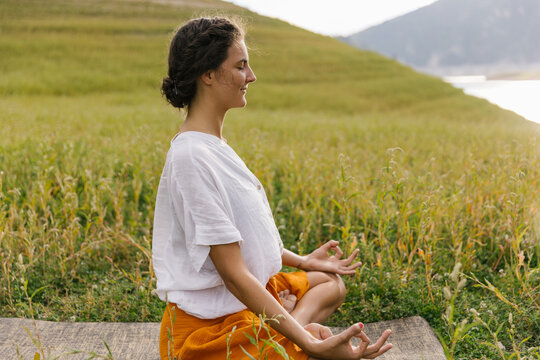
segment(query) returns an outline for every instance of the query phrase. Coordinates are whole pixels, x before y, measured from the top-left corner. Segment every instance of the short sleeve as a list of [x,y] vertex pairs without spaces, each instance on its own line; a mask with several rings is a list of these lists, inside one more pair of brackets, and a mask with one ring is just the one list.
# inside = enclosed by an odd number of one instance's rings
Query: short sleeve
[[186,245],[189,257],[195,269],[198,273],[208,257],[211,245],[217,245],[242,242],[242,238],[232,219],[232,213],[225,189],[218,175],[212,167],[210,163],[195,159],[189,154],[178,154],[171,159],[171,197],[178,220],[185,233]]

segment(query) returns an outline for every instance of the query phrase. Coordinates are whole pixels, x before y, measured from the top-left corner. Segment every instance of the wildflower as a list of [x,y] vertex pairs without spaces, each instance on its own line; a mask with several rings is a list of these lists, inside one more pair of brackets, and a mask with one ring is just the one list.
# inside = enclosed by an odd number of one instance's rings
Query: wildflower
[[457,262],[455,265],[453,270],[451,274],[450,275],[451,280],[455,282],[458,282],[458,277],[460,269],[462,265],[460,262]]
[[481,301],[480,306],[481,309],[485,309],[487,306],[487,304],[483,301]]
[[480,315],[478,311],[473,308],[471,308],[470,307],[469,312],[473,314],[473,316],[478,317],[480,317]]
[[446,309],[445,315],[444,316],[449,323],[450,321],[450,320],[452,312],[452,307],[449,305]]
[[448,287],[444,287],[443,291],[444,295],[445,298],[449,301],[451,300],[452,296],[452,294],[449,288]]
[[458,284],[457,288],[458,290],[462,290],[465,286],[467,282],[466,278],[462,278]]

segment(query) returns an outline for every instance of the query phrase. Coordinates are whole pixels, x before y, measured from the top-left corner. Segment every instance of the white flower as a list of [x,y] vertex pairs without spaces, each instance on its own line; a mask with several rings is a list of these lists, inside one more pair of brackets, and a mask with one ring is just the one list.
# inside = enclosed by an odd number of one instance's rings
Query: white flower
[[448,287],[444,287],[443,291],[444,295],[445,298],[449,301],[451,300],[452,296],[452,294]]
[[450,275],[451,280],[455,282],[458,282],[458,277],[460,269],[462,265],[459,261],[458,263],[456,263],[452,272]]
[[465,286],[467,282],[467,279],[466,278],[462,278],[458,284],[457,288],[458,290],[462,290]]

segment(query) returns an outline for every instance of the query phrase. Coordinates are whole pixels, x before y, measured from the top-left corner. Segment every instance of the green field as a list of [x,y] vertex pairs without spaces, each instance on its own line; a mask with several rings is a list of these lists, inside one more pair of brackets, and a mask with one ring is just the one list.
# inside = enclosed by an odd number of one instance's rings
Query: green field
[[284,244],[303,254],[330,239],[340,240],[344,249],[359,247],[362,266],[356,276],[346,279],[349,290],[345,304],[327,324],[344,326],[355,321],[372,322],[420,314],[427,319],[446,345],[450,359],[540,359],[540,126],[477,98],[470,97],[438,79],[421,74],[377,54],[356,50],[338,41],[213,0],[194,3],[193,7],[138,0],[0,0],[0,317],[27,317],[63,321],[160,321],[164,304],[152,293],[155,283],[150,262],[151,236],[155,195],[169,142],[178,130],[183,115],[169,106],[159,93],[161,79],[165,76],[168,46],[173,30],[186,19],[203,14],[240,14],[247,20],[250,61],[258,80],[248,88],[248,107],[229,111],[223,135],[265,186]]

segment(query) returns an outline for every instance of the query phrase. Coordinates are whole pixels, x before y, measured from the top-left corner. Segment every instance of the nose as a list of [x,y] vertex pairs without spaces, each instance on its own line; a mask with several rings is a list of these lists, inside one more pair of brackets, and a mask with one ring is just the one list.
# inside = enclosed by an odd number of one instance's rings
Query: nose
[[251,83],[256,81],[256,77],[252,69],[248,66],[249,71],[247,75],[246,81],[247,83]]

